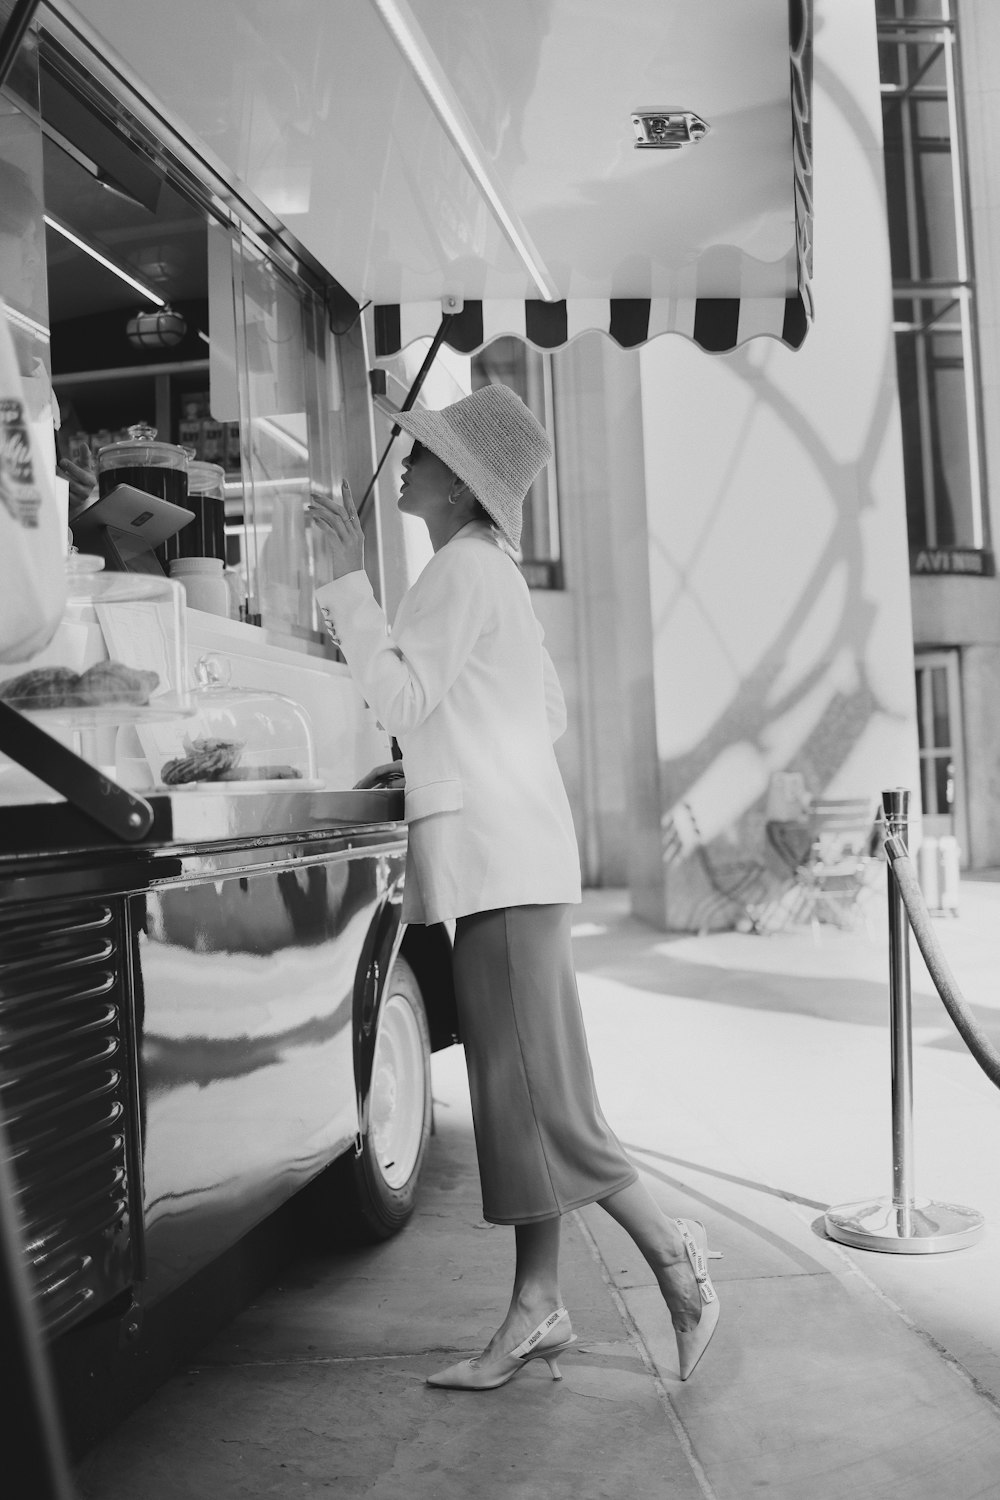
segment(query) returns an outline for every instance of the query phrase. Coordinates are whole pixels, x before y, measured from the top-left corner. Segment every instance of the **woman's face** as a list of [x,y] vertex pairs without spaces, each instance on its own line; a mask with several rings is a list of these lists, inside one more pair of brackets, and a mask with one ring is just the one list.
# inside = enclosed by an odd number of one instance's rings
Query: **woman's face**
[[434,453],[415,441],[403,464],[403,476],[397,509],[409,514],[415,515],[428,522],[448,514],[453,508],[449,506],[449,491],[456,476]]

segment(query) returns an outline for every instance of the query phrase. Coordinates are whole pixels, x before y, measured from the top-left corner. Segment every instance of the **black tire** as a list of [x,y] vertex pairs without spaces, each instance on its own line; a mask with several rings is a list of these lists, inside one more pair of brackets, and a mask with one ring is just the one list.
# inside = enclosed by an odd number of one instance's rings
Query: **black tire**
[[363,1136],[360,1156],[352,1149],[324,1174],[322,1218],[326,1232],[341,1241],[368,1243],[386,1240],[402,1229],[413,1213],[432,1120],[429,1025],[419,984],[407,961],[397,957],[385,986],[377,1020],[367,1126]]

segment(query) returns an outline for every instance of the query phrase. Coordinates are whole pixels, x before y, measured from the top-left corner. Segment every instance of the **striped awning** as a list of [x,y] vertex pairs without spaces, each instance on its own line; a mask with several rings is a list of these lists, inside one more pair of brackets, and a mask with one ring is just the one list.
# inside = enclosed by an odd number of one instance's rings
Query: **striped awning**
[[559,348],[582,333],[598,329],[624,348],[635,348],[670,332],[688,338],[709,353],[727,353],[755,338],[770,337],[795,350],[802,345],[812,319],[812,153],[811,110],[813,0],[789,0],[791,173],[789,193],[794,205],[797,288],[792,296],[741,295],[739,268],[734,262],[733,296],[721,296],[717,284],[709,297],[571,299],[552,301],[501,298],[473,300],[457,298],[378,304],[374,306],[375,358],[388,358],[417,339],[434,337],[445,311],[454,313],[444,340],[459,353],[472,354],[499,336],[514,335],[545,351]]
[[[692,340],[709,353],[726,353],[755,337],[770,336],[797,350],[802,345],[811,319],[801,291],[789,299],[720,298],[583,301],[467,301],[453,317],[445,341],[459,353],[472,354],[499,336],[514,335],[542,350],[558,349],[581,333],[599,329],[625,348],[635,348],[662,334],[675,333]],[[441,302],[378,305],[375,309],[376,357],[388,357],[418,339],[433,336],[442,318]]]

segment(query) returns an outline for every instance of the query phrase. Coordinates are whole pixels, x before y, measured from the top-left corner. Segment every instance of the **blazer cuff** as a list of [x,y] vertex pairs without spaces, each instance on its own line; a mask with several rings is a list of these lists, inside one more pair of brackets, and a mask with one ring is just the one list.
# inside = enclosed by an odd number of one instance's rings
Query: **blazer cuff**
[[354,609],[366,602],[374,602],[374,595],[370,580],[366,572],[360,568],[317,588],[314,592],[327,628],[334,639],[338,638],[338,624],[342,624]]
[[460,810],[463,805],[463,793],[461,781],[455,778],[450,778],[405,788],[405,820],[412,823],[432,814]]

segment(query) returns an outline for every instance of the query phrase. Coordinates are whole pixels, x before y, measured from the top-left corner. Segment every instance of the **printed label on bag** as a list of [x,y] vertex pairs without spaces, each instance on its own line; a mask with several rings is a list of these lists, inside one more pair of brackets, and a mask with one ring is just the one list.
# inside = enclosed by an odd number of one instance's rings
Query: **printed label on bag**
[[35,477],[28,429],[21,400],[14,397],[0,398],[0,501],[14,519],[27,529],[38,529],[41,496]]

